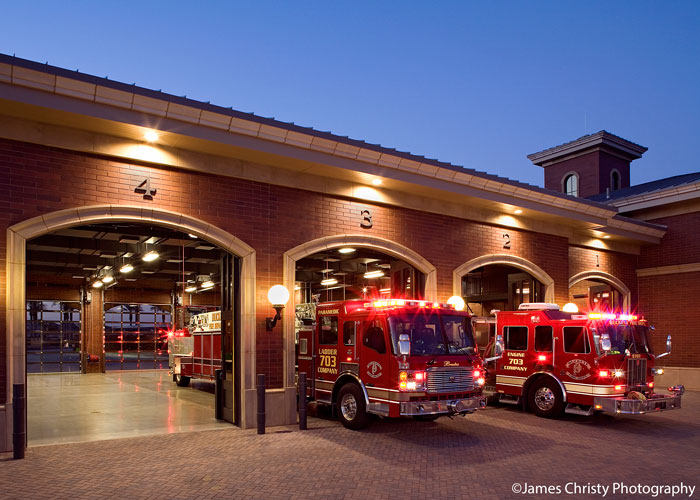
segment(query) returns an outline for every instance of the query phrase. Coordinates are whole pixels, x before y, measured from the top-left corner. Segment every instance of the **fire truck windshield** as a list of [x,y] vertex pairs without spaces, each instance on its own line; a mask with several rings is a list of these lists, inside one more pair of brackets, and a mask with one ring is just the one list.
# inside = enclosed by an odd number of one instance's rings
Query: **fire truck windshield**
[[611,341],[611,349],[610,354],[652,354],[648,339],[648,327],[640,325],[604,323],[599,325],[598,330],[599,334],[607,333]]
[[407,334],[411,342],[411,356],[430,356],[452,354],[469,354],[474,352],[474,342],[469,317],[445,314],[441,315],[433,311],[427,312],[421,311],[414,314],[403,313],[388,316],[394,352],[398,353],[398,342],[400,334]]

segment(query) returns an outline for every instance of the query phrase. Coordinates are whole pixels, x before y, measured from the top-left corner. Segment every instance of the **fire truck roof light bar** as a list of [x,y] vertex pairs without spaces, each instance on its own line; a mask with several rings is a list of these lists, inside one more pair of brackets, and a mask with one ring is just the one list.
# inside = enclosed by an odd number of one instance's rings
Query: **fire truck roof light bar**
[[607,320],[630,321],[638,320],[638,316],[634,315],[627,314],[623,314],[603,313],[596,312],[588,314],[588,319],[602,319]]
[[427,301],[422,301],[398,299],[391,299],[389,300],[381,300],[364,303],[364,307],[367,308],[372,307],[377,308],[400,307],[410,307],[433,308],[438,308],[455,309],[454,304],[449,304]]

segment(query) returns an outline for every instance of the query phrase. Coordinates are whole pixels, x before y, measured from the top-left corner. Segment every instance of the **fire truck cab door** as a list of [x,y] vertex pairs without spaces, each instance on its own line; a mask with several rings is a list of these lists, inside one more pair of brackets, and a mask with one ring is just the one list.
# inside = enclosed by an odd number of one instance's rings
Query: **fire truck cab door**
[[564,382],[571,382],[577,385],[587,385],[593,383],[595,351],[591,344],[589,330],[586,326],[580,325],[575,326],[569,325],[561,325],[557,330],[555,346],[556,362],[558,374]]
[[377,318],[362,323],[362,329],[359,364],[360,376],[364,380],[367,387],[387,387],[386,377],[390,374],[390,368],[388,363],[390,347],[387,343],[386,336],[386,325],[383,319]]

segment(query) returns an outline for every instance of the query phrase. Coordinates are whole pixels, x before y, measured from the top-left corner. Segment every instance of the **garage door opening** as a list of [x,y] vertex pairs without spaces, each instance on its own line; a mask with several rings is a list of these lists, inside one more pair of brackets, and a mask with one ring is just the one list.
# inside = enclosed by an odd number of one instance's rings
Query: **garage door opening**
[[513,310],[518,308],[520,304],[528,302],[541,302],[545,300],[545,286],[533,276],[522,269],[512,266],[500,264],[481,266],[472,270],[462,277],[461,284],[461,294],[474,316],[489,316],[493,310]]
[[[28,392],[28,444],[89,440],[184,430],[222,425],[215,416],[234,422],[235,307],[239,276],[237,258],[216,245],[194,235],[155,225],[136,223],[103,223],[62,229],[28,240],[26,246],[26,364]],[[219,393],[215,394],[212,369],[208,376],[193,376],[190,388],[178,387],[168,371],[173,368],[173,357],[168,351],[174,335],[188,335],[196,319],[213,313],[227,318],[207,340],[217,343],[216,360],[210,347],[206,352],[208,366],[223,371]],[[185,353],[191,361],[197,353]]]

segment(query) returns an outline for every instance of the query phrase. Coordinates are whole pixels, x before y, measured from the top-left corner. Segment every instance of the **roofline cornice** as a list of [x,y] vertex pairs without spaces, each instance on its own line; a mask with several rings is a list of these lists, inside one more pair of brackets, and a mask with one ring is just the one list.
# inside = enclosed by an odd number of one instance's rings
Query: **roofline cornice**
[[607,146],[617,153],[617,155],[623,154],[630,160],[639,158],[649,149],[609,133],[605,131],[601,131],[594,134],[587,135],[573,141],[535,153],[526,156],[536,165],[542,166],[554,160],[560,159],[565,156],[573,155],[588,150],[593,151],[601,149]]

